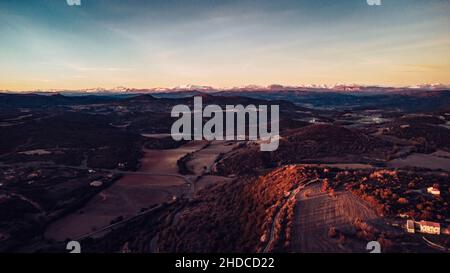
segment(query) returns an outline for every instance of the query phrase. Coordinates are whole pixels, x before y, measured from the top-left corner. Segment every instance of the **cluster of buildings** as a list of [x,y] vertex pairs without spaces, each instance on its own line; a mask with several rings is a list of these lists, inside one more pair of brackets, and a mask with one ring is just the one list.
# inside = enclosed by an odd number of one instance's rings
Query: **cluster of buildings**
[[[418,222],[417,222],[413,220],[407,220],[406,227],[407,232],[410,233],[414,233],[417,231],[421,233],[439,235],[445,233],[443,234],[448,234],[449,232],[448,228],[442,228],[440,223],[430,221],[426,221],[422,220]],[[440,196],[440,190],[437,188],[432,186],[427,188],[427,193],[428,193],[434,196]]]

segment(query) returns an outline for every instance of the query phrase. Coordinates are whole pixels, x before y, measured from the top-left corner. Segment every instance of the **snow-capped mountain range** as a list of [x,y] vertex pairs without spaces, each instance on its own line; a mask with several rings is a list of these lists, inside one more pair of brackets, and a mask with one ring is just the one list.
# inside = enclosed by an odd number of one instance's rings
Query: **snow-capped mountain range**
[[[293,86],[287,85],[274,84],[266,86],[256,85],[247,85],[228,88],[217,88],[210,86],[189,84],[172,87],[135,88],[131,88],[122,86],[111,88],[95,87],[97,88],[79,89],[72,90],[66,89],[47,89],[27,90],[22,92],[47,93],[47,92],[58,93],[139,93],[153,93],[176,92],[190,91],[207,92],[236,91],[304,91],[324,91],[347,92],[386,92],[393,91],[416,90],[450,90],[450,85],[437,83],[435,84],[423,84],[411,86],[399,87],[380,86],[374,85],[342,84],[331,85],[321,84],[305,84]],[[13,92],[8,90],[0,90],[3,93],[8,93]]]

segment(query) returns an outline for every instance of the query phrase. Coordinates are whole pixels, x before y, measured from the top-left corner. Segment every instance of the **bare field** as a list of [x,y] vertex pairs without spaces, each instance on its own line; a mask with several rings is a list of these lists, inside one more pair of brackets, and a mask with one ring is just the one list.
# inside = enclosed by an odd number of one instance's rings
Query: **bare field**
[[95,231],[112,223],[110,222],[120,216],[125,219],[137,214],[141,208],[146,207],[164,202],[168,200],[179,192],[184,192],[183,188],[151,187],[144,189],[140,187],[126,187],[118,186],[102,192],[87,203],[83,208],[72,214],[66,216],[50,225],[44,234],[46,238],[62,241],[68,238],[75,238],[87,233]]
[[226,153],[232,150],[238,144],[234,140],[233,142],[221,141],[212,141],[209,146],[194,153],[192,158],[187,162],[187,167],[196,175],[201,175],[205,172],[209,172],[211,167],[220,153]]
[[359,242],[351,242],[347,241],[345,245],[339,244],[338,240],[329,237],[328,232],[330,227],[334,227],[340,230],[352,230],[354,221],[359,218],[364,221],[373,223],[379,220],[374,211],[368,207],[349,192],[342,191],[336,192],[335,197],[331,197],[327,194],[320,191],[320,184],[314,184],[299,192],[296,197],[297,201],[295,212],[293,236],[293,251],[301,253],[306,252],[318,253],[325,252],[366,252],[365,246]]
[[206,143],[206,141],[192,141],[176,149],[156,150],[144,149],[145,155],[141,161],[141,166],[139,171],[158,173],[171,174],[178,174],[177,160],[189,153],[194,152],[201,149]]
[[206,143],[202,141],[193,141],[182,146],[176,149],[164,150],[144,150],[145,154],[141,161],[141,166],[137,174],[130,173],[126,174],[119,180],[89,201],[83,208],[52,223],[47,229],[45,233],[45,237],[57,240],[64,240],[67,238],[74,238],[106,226],[113,220],[120,216],[126,219],[139,213],[141,209],[145,208],[171,200],[175,196],[180,196],[190,192],[190,186],[187,182],[187,178],[178,174],[177,160],[186,154],[202,148]]
[[410,166],[413,167],[418,167],[430,169],[434,170],[441,169],[446,171],[450,171],[450,160],[449,153],[444,151],[438,151],[431,154],[424,154],[418,153],[412,154],[405,158],[400,158],[392,160],[387,163],[389,167],[397,168]]

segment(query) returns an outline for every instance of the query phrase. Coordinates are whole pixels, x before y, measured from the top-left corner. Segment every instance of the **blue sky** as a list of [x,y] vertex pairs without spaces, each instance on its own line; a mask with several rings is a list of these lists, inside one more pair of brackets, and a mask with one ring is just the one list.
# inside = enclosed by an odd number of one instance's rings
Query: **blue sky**
[[247,1],[207,0],[149,1],[127,0],[81,0],[83,5],[75,7],[68,6],[65,0],[0,0],[0,89],[19,90],[64,88],[69,89],[123,86],[140,88],[153,87],[168,87],[190,83],[226,87],[251,84],[286,84],[290,85],[352,83],[402,86],[423,83],[450,83],[450,0],[384,0],[382,6],[368,6],[365,0],[285,0],[273,1],[259,0]]

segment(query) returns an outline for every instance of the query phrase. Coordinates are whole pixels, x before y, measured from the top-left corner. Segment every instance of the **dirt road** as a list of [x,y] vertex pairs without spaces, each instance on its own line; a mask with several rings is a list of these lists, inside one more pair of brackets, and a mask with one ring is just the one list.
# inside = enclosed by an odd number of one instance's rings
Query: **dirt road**
[[280,216],[280,212],[281,212],[283,207],[290,201],[293,200],[300,191],[311,184],[317,182],[317,178],[306,183],[302,183],[296,188],[291,191],[288,197],[283,204],[278,210],[276,213],[272,222],[269,238],[268,242],[263,251],[265,253],[269,252],[274,242],[275,235],[275,231],[277,223],[281,222]]

